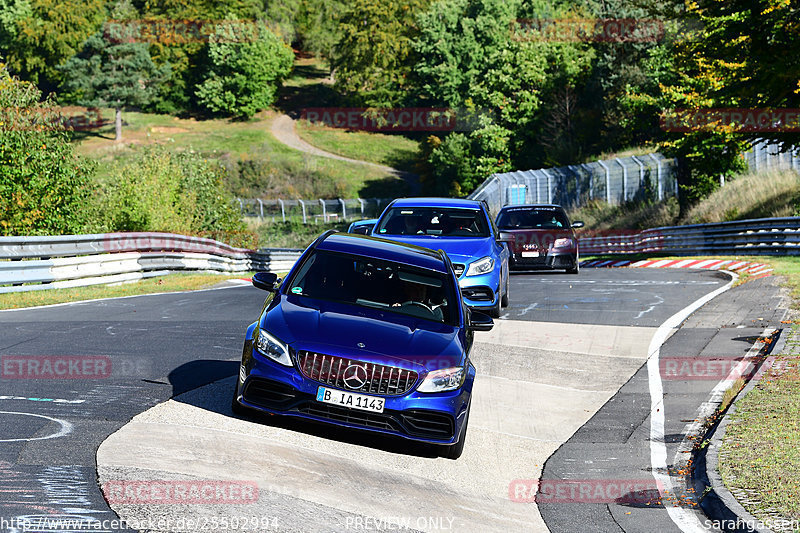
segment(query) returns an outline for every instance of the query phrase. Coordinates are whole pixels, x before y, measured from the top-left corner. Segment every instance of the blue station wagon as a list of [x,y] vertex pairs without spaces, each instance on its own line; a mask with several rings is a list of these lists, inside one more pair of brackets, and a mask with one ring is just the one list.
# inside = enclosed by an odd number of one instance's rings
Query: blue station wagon
[[495,318],[500,317],[501,307],[508,306],[509,294],[509,260],[510,254],[507,244],[514,237],[498,231],[485,203],[471,200],[440,198],[406,198],[393,201],[384,211],[372,231],[372,235],[446,252],[453,263],[465,301],[471,307],[488,313]]

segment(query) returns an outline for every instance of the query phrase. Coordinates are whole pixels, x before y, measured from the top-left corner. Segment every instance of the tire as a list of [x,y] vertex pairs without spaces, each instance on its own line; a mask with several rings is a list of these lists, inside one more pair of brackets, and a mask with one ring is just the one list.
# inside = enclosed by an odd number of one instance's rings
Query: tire
[[568,274],[578,274],[580,269],[579,260],[576,256],[574,267],[566,270],[567,275]]
[[446,446],[442,456],[453,460],[459,459],[462,454],[466,440],[469,417],[469,407],[466,416],[459,440],[456,444]]
[[245,407],[240,404],[237,398],[238,386],[238,382],[236,386],[235,385],[233,396],[231,402],[231,409],[234,414],[240,416],[244,416],[248,414],[249,410]]
[[510,271],[509,271],[506,277],[505,286],[505,290],[501,298],[501,307],[508,307],[509,303],[509,283]]
[[499,293],[497,296],[497,303],[491,308],[488,311],[489,316],[496,319],[500,317],[501,311],[501,301],[502,299]]

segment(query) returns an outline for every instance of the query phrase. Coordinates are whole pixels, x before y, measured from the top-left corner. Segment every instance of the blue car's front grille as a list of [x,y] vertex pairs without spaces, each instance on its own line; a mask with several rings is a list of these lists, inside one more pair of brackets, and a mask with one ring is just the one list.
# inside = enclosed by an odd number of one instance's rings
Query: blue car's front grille
[[416,372],[402,368],[359,361],[341,357],[305,351],[298,351],[298,360],[300,371],[308,378],[329,385],[359,392],[383,395],[402,395],[411,390],[416,383],[418,376]]

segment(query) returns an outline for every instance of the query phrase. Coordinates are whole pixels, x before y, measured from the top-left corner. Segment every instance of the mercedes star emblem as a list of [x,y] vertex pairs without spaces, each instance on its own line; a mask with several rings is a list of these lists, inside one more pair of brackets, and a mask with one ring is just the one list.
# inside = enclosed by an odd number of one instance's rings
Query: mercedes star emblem
[[346,369],[344,373],[344,382],[347,387],[354,390],[359,390],[367,383],[367,372],[366,367],[354,364],[350,364]]

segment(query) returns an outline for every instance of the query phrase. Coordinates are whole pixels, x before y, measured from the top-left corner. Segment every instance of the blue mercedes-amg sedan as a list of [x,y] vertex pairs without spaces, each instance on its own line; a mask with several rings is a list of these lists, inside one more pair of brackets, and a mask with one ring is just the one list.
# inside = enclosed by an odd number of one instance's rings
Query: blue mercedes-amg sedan
[[328,231],[310,244],[282,283],[274,273],[255,273],[252,284],[269,292],[259,319],[248,328],[232,408],[237,415],[253,410],[335,424],[355,429],[368,430],[444,446],[444,455],[454,459],[461,455],[465,441],[475,369],[469,358],[475,331],[492,329],[492,318],[465,306],[452,264],[445,253],[369,236]]
[[502,232],[496,227],[485,203],[466,199],[434,198],[401,198],[393,201],[383,212],[372,230],[372,235],[433,249],[442,249],[453,262],[466,303],[472,308],[486,312],[496,318],[500,316],[501,308],[509,304],[509,264],[510,252],[507,243],[513,241],[513,235]]

